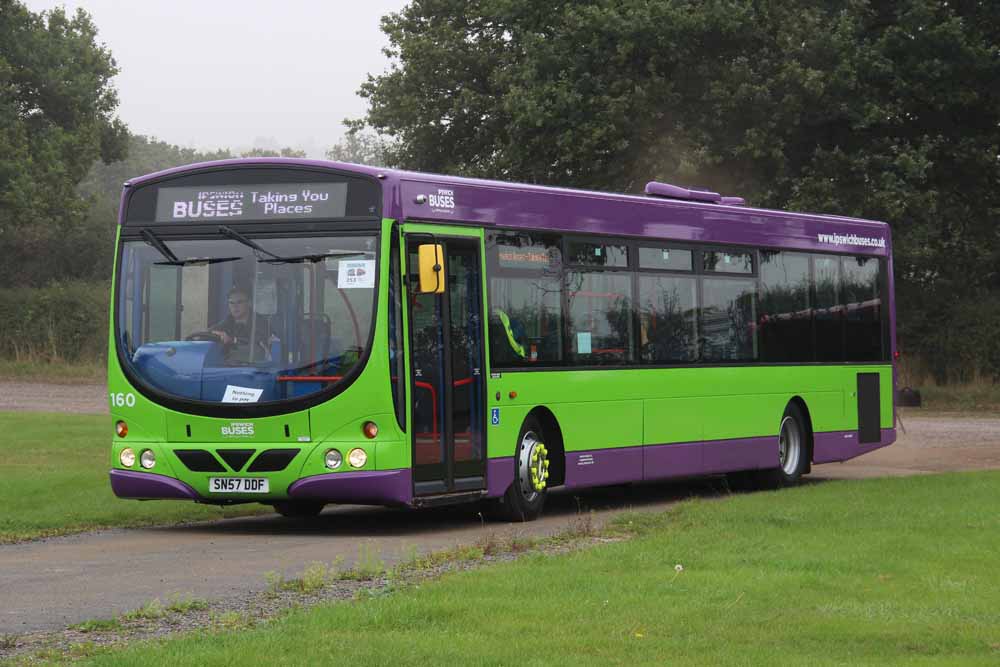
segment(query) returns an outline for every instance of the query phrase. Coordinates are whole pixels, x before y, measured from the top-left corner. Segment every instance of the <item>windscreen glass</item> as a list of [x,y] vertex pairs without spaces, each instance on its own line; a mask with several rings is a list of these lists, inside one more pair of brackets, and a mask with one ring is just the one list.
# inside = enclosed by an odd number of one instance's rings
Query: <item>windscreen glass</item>
[[365,355],[374,321],[377,237],[354,235],[295,238],[253,237],[257,250],[235,239],[180,240],[130,241],[123,243],[118,283],[118,343],[128,366],[150,386],[173,397],[215,403],[263,403],[289,400],[310,395],[341,382]]

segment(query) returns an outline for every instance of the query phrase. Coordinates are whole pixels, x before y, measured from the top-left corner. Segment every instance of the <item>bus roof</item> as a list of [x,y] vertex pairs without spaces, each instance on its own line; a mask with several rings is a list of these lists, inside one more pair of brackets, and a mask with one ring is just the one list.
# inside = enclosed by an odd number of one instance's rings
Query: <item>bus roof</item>
[[695,242],[704,242],[860,254],[889,255],[891,247],[890,231],[886,223],[832,215],[799,213],[699,201],[583,190],[413,172],[322,160],[286,158],[246,158],[200,163],[166,170],[131,180],[126,186],[134,186],[195,170],[258,165],[333,169],[376,177],[383,183],[383,216],[393,219],[472,223],[509,228],[604,234]]

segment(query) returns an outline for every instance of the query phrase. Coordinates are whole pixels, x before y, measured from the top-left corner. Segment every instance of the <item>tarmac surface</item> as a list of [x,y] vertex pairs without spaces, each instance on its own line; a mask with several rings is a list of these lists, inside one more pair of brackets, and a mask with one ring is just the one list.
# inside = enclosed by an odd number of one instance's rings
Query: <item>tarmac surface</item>
[[[173,594],[213,600],[236,599],[266,588],[265,572],[275,571],[295,577],[312,561],[329,563],[340,557],[348,567],[366,547],[389,566],[412,555],[506,535],[532,536],[559,533],[591,511],[597,523],[626,510],[657,511],[689,496],[716,497],[727,493],[718,479],[710,479],[552,493],[542,519],[531,523],[515,524],[487,522],[473,506],[418,511],[350,506],[329,507],[319,518],[292,521],[274,514],[163,528],[109,530],[0,546],[0,634],[59,630],[85,620],[108,618]],[[981,469],[1000,469],[1000,417],[939,414],[903,417],[905,428],[896,444],[848,462],[815,466],[809,480],[853,479]],[[0,409],[9,409],[6,399],[0,399]]]

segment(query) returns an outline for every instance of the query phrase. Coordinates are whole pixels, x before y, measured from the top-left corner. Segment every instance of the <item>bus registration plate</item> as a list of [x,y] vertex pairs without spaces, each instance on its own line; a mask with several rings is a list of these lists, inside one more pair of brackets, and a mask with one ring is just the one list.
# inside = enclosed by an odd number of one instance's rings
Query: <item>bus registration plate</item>
[[225,478],[213,477],[209,479],[209,491],[215,493],[265,493],[269,492],[269,480],[266,478]]

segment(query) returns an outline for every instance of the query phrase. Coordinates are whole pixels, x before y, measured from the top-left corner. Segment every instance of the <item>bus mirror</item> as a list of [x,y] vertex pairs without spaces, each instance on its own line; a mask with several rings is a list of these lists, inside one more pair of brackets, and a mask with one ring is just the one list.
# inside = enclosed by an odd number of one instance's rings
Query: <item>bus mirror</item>
[[445,293],[446,274],[442,246],[437,244],[420,244],[418,248],[419,282],[419,293]]

